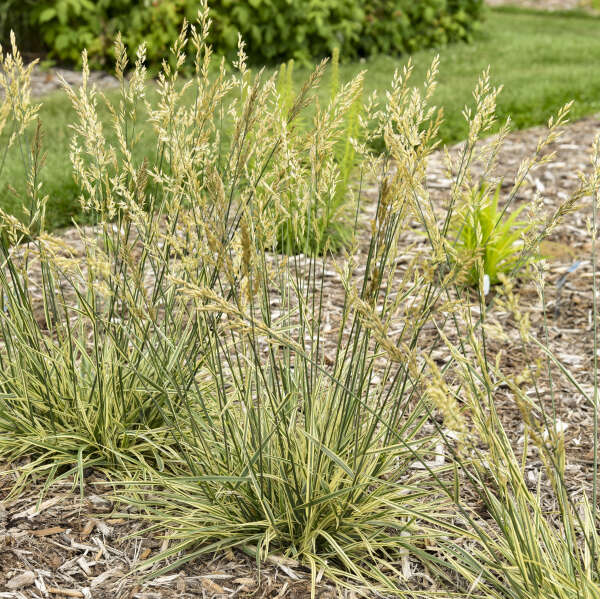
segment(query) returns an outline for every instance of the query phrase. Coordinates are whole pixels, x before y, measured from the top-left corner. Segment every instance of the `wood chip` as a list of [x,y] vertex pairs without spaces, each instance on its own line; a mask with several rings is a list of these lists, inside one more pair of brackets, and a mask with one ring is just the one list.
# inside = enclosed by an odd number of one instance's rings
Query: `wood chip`
[[90,501],[96,509],[109,509],[112,504],[108,499],[97,495],[93,494],[89,498]]
[[67,597],[84,598],[85,596],[83,592],[77,590],[67,589],[63,589],[55,587],[48,587],[47,590],[50,594],[62,595]]
[[94,529],[95,524],[95,520],[88,520],[88,521],[83,529],[80,534],[80,539],[83,540],[89,536]]
[[66,497],[63,495],[58,495],[60,496],[53,497],[43,502],[38,506],[37,503],[25,510],[13,516],[13,519],[27,518],[30,519],[40,514],[47,509],[56,505],[62,501]]
[[147,559],[151,552],[151,549],[149,548],[145,548],[141,553],[139,558],[141,562],[142,561],[146,559]]
[[105,558],[105,559],[109,560],[110,556],[104,544],[99,538],[95,537],[93,539],[94,543],[95,542],[99,549],[97,554],[96,555],[95,561],[98,561],[103,554]]
[[219,585],[207,578],[201,580],[202,586],[208,591],[212,593],[221,594],[225,594],[225,590]]
[[36,577],[33,571],[27,571],[14,577],[7,582],[6,585],[7,589],[16,590],[30,586],[34,584]]
[[123,576],[123,571],[118,568],[114,568],[104,572],[98,576],[91,580],[91,588],[97,587],[103,584],[108,580],[112,578],[115,578]]
[[183,576],[179,576],[176,582],[176,590],[181,593],[184,593],[186,590],[186,582],[184,577]]
[[36,537],[45,537],[66,532],[67,528],[57,527],[52,527],[50,528],[41,529],[33,531],[33,535]]
[[95,526],[96,528],[103,536],[108,537],[112,536],[112,530],[104,521],[100,520],[96,520],[95,522]]
[[286,594],[287,590],[289,586],[289,583],[286,581],[283,586],[280,590],[276,597],[276,599],[280,599],[284,597]]
[[83,556],[81,556],[77,561],[77,563],[82,570],[88,577],[91,576],[92,572],[90,567],[87,562]]

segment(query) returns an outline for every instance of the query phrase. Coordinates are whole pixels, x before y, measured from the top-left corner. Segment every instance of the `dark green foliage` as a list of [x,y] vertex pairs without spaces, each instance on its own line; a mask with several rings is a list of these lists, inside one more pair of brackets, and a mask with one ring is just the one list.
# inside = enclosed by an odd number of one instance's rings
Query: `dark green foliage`
[[36,3],[35,9],[31,13],[31,24],[43,31],[43,39],[53,58],[70,63],[79,63],[81,50],[87,48],[91,66],[100,67],[115,60],[112,51],[114,36],[121,30],[125,42],[131,48],[132,56],[141,42],[145,40],[147,44],[149,62],[158,66],[161,60],[168,56],[170,46],[179,33],[183,19],[187,16],[194,20],[196,16],[194,8],[198,3],[191,0],[43,0]]
[[[348,59],[380,53],[401,54],[458,40],[468,40],[482,14],[483,0],[344,0],[211,0],[210,5],[213,22],[211,41],[215,50],[231,58],[236,53],[239,31],[247,44],[247,52],[256,63],[274,63],[292,58],[304,62],[331,54],[334,47],[339,47],[343,58]],[[31,4],[11,5],[11,22],[27,22],[31,33],[41,31],[43,40],[52,58],[66,63],[78,63],[81,50],[87,47],[91,66],[101,67],[112,61],[112,40],[119,30],[131,52],[145,39],[148,45],[148,60],[156,68],[167,55],[170,43],[177,36],[184,18],[194,22],[200,3],[196,0],[41,0]],[[2,11],[0,7],[0,38],[7,38],[6,23],[2,23]]]
[[470,40],[483,11],[483,2],[476,0],[431,0],[415,2],[414,0],[367,0],[363,5],[365,14],[363,31],[358,50],[363,55],[382,53],[410,53],[422,48],[437,46],[460,40]]
[[360,2],[355,0],[252,0],[244,3],[233,0],[214,0],[210,3],[213,22],[213,43],[217,50],[227,55],[236,51],[238,30],[248,45],[248,54],[257,62],[272,63],[291,58],[304,62],[316,57],[330,55],[334,47],[340,47],[343,55],[352,55],[360,40],[364,15]]
[[20,46],[27,50],[23,53],[26,59],[30,53],[35,53],[41,49],[40,40],[31,24],[30,14],[32,9],[35,5],[37,0],[0,0],[0,43],[4,47],[9,47],[10,30],[14,31],[16,37],[19,41]]

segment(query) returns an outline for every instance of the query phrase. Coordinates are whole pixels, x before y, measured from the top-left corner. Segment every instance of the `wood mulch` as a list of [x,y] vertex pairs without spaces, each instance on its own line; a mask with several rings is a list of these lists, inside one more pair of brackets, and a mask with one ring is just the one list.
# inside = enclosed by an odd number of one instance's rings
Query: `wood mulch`
[[[129,539],[142,527],[139,522],[121,518],[110,518],[113,503],[106,485],[90,476],[87,480],[83,498],[72,492],[71,485],[57,486],[39,503],[39,489],[31,488],[16,499],[0,503],[0,598],[52,598],[75,597],[99,599],[157,599],[215,597],[301,598],[310,596],[310,578],[306,572],[287,563],[264,563],[259,573],[253,560],[239,552],[229,552],[194,562],[175,572],[145,580],[152,570],[146,569],[131,573],[140,563],[168,546],[164,539],[146,536]],[[333,588],[322,582],[319,589],[321,598],[337,597]],[[0,498],[8,492],[9,479],[0,485]]]

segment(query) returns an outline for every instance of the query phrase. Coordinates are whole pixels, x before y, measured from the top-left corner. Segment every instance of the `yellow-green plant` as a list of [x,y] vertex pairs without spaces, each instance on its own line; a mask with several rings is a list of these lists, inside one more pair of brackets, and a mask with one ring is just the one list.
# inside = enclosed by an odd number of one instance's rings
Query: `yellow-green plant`
[[[412,466],[431,457],[435,441],[422,429],[426,419],[425,400],[419,396],[420,374],[416,351],[423,328],[437,308],[442,289],[416,264],[391,294],[399,239],[408,223],[407,181],[388,160],[373,155],[364,168],[385,174],[378,204],[378,223],[369,242],[365,279],[356,281],[352,259],[337,263],[338,289],[344,305],[340,307],[339,320],[328,334],[324,327],[326,291],[322,274],[328,262],[316,246],[308,246],[305,256],[283,257],[269,253],[263,232],[265,211],[248,202],[241,217],[238,260],[243,277],[229,285],[227,269],[218,274],[227,293],[202,281],[178,281],[205,341],[201,374],[206,389],[187,393],[184,409],[165,410],[182,459],[169,462],[173,477],[147,471],[143,486],[132,484],[130,502],[137,503],[151,523],[148,530],[168,532],[173,545],[151,562],[171,558],[159,573],[209,552],[235,547],[257,558],[310,567],[314,589],[320,571],[342,585],[361,590],[368,588],[397,594],[408,587],[411,571],[410,556],[427,562],[426,542],[446,530],[446,499],[431,493],[430,474]],[[345,112],[336,105],[349,106],[355,97],[356,82],[340,89],[331,105],[300,135],[310,140],[308,165],[300,148],[293,162],[277,166],[296,177],[284,192],[302,190],[304,185],[335,185],[338,175],[330,154]],[[412,155],[415,181],[422,177],[435,127],[431,127],[424,107],[434,88],[434,68],[424,93],[408,88],[408,72],[394,80],[394,103],[380,117],[390,136],[400,136],[404,108],[423,144]],[[385,337],[393,318],[410,315],[416,322],[400,331],[392,343]],[[295,147],[284,138],[279,159],[284,161]],[[384,346],[394,359],[378,367]],[[409,113],[409,99],[417,112]]]
[[[524,205],[509,213],[498,205],[501,187],[499,184],[493,192],[486,183],[480,189],[470,192],[468,200],[456,220],[451,235],[456,239],[454,246],[460,259],[472,264],[467,273],[466,278],[468,284],[477,287],[481,277],[485,277],[491,286],[500,283],[500,274],[510,274],[525,265],[523,253],[524,236],[535,226],[535,222],[518,220],[526,205]],[[533,256],[527,256],[525,262],[531,262]]]
[[[561,421],[557,414],[555,392],[557,374],[581,396],[595,414],[598,410],[597,371],[595,358],[593,392],[587,392],[547,345],[547,328],[544,339],[536,339],[527,315],[522,313],[510,279],[500,276],[503,286],[498,295],[486,306],[483,276],[479,281],[479,304],[476,315],[467,303],[457,306],[452,337],[441,334],[455,367],[448,367],[453,385],[447,383],[430,361],[434,384],[432,407],[440,413],[444,423],[439,429],[459,475],[451,484],[442,485],[457,507],[457,519],[464,531],[462,539],[446,538],[439,544],[446,563],[443,567],[464,577],[463,592],[471,596],[499,599],[566,599],[600,597],[600,565],[597,500],[598,420],[594,417],[591,489],[575,488],[569,480],[565,433],[570,423]],[[501,325],[492,319],[493,304],[512,316],[521,350],[531,367],[508,376],[499,367],[501,355],[492,356],[490,338],[500,341],[509,338]],[[592,174],[582,180],[580,187],[545,220],[544,232],[551,231],[563,216],[574,210],[580,200],[593,194],[592,237],[596,238],[597,191],[600,180],[599,139],[594,144]],[[521,415],[523,436],[518,453],[506,430],[496,408],[496,397],[508,395]],[[560,136],[560,124],[564,123],[569,106],[560,110],[556,120],[550,119],[548,134],[539,141],[537,154],[543,162],[542,149]],[[546,309],[542,266],[536,262],[536,282],[542,306]],[[460,493],[460,484],[468,485],[477,497],[478,508],[463,500]],[[523,181],[536,159],[523,161],[516,180]],[[527,256],[541,240],[539,235],[528,239],[522,251]],[[548,392],[541,392],[539,380],[547,377]],[[542,463],[540,468],[532,468],[531,455]],[[596,306],[594,302],[594,341],[597,336]],[[524,384],[533,385],[533,398]]]
[[[162,459],[155,449],[168,446],[162,411],[165,395],[176,396],[194,371],[194,358],[199,348],[195,342],[165,342],[165,338],[181,339],[172,332],[183,333],[180,318],[172,318],[174,303],[157,284],[169,269],[139,243],[143,233],[147,239],[156,232],[141,229],[126,204],[139,213],[148,200],[145,193],[150,177],[147,163],[133,164],[128,146],[135,134],[129,123],[138,110],[136,94],[144,83],[144,48],[140,50],[135,74],[127,84],[123,78],[124,58],[118,41],[122,98],[113,120],[121,145],[118,149],[107,144],[96,111],[96,91],[88,85],[87,64],[80,92],[69,91],[80,120],[74,129],[72,156],[84,208],[93,213],[97,226],[90,230],[79,230],[75,247],[45,232],[45,198],[38,179],[44,161],[42,126],[38,123],[30,145],[26,141],[38,109],[31,103],[30,76],[34,64],[25,67],[13,39],[12,48],[2,57],[0,84],[4,92],[0,113],[0,127],[12,131],[5,151],[20,151],[28,177],[26,202],[30,205],[28,222],[23,223],[3,212],[0,233],[0,366],[0,452],[4,461],[16,465],[26,456],[32,460],[19,471],[21,482],[31,475],[46,475],[47,484],[71,473],[82,486],[84,469],[92,466],[108,472],[136,469],[147,459],[162,469]],[[155,187],[156,210],[164,209],[169,192]],[[145,285],[148,271],[158,276],[154,285]],[[158,314],[166,315],[158,326]]]
[[[566,425],[556,417],[553,379],[557,370],[583,397],[595,414],[598,409],[597,365],[594,358],[594,392],[588,394],[544,342],[534,338],[527,316],[520,312],[508,278],[504,277],[504,299],[499,296],[486,303],[486,286],[483,275],[479,270],[479,305],[472,306],[469,301],[454,302],[446,320],[439,321],[437,329],[449,355],[442,372],[431,358],[424,356],[428,371],[424,392],[436,427],[443,440],[443,452],[455,469],[456,476],[450,479],[434,478],[456,507],[455,524],[462,532],[435,541],[440,558],[429,563],[430,570],[443,577],[452,572],[456,577],[454,590],[461,596],[502,599],[600,597],[597,500],[598,418],[594,418],[594,461],[591,492],[569,490],[564,434]],[[454,280],[454,292],[459,295],[463,274],[452,245],[443,236],[455,214],[454,209],[462,198],[479,194],[482,188],[472,186],[471,166],[478,158],[486,164],[484,181],[492,170],[507,131],[506,127],[489,146],[477,145],[478,136],[494,123],[496,89],[491,88],[486,72],[475,89],[476,113],[465,112],[469,122],[469,135],[456,162],[447,154],[450,170],[457,172],[447,210],[441,214],[424,202],[418,206],[433,250],[431,257],[436,278],[445,286]],[[536,373],[531,370],[507,377],[498,366],[501,356],[491,356],[489,336],[496,333],[500,342],[505,334],[490,316],[496,302],[504,312],[512,312],[529,363],[546,362],[543,373],[550,378],[548,394],[540,393]],[[535,224],[541,228],[528,235],[519,251],[523,258],[534,254],[542,235],[554,229],[563,216],[574,210],[580,200],[594,194],[592,233],[595,244],[600,141],[595,143],[593,175],[547,217],[536,215]],[[535,154],[521,162],[508,200],[515,198],[530,169],[548,160],[543,150],[560,136],[569,108],[567,104],[549,124],[548,132],[540,139]],[[508,389],[523,418],[524,442],[521,455],[517,456],[496,410],[495,399],[501,391]],[[531,446],[542,463],[535,488],[531,490],[527,468]],[[536,402],[521,388],[521,382],[531,382],[536,390]],[[464,499],[463,489],[475,494],[476,502]],[[541,277],[537,283],[544,306],[544,286]],[[596,305],[594,301],[594,339],[597,335]],[[427,197],[423,189],[411,184],[410,188]],[[397,156],[397,164],[410,163]],[[513,271],[524,263],[515,261]],[[407,143],[398,147],[406,153]],[[541,502],[543,483],[545,503]],[[441,326],[449,321],[453,326]]]

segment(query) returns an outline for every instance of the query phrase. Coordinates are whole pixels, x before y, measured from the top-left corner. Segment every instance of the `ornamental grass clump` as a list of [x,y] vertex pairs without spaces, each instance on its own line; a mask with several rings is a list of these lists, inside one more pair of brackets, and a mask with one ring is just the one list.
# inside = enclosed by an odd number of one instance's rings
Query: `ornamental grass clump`
[[[28,176],[27,223],[1,213],[0,326],[0,456],[21,478],[43,477],[46,485],[71,474],[82,490],[87,468],[95,468],[121,483],[117,496],[148,524],[145,533],[164,533],[171,546],[151,559],[154,574],[175,568],[198,556],[234,547],[261,561],[310,570],[313,596],[322,577],[358,593],[426,595],[421,580],[474,597],[525,596],[526,588],[553,564],[563,578],[580,562],[589,572],[595,553],[577,552],[594,519],[586,506],[566,545],[525,486],[494,411],[493,393],[502,378],[486,359],[486,344],[476,340],[488,327],[480,262],[477,316],[463,286],[480,255],[461,261],[450,232],[465,198],[474,198],[491,176],[506,129],[487,146],[477,140],[494,125],[497,92],[484,72],[475,91],[476,111],[466,114],[471,132],[458,157],[446,156],[454,184],[444,206],[431,201],[426,180],[428,159],[436,147],[442,114],[430,105],[439,66],[435,59],[423,87],[410,86],[411,65],[396,73],[384,100],[373,98],[358,110],[362,77],[333,88],[329,104],[318,107],[315,96],[327,66],[319,63],[297,94],[264,72],[250,73],[242,40],[231,72],[210,50],[208,9],[204,2],[197,25],[184,27],[155,83],[146,82],[144,45],[127,77],[127,52],[119,37],[115,45],[120,97],[114,105],[91,85],[84,51],[82,88],[64,86],[78,118],[72,126],[71,160],[82,206],[92,225],[73,229],[68,240],[45,230],[45,197],[38,181],[43,162],[43,131],[29,97],[28,76],[15,45],[3,60],[1,119],[8,150],[21,153]],[[337,247],[315,214],[342,190],[352,207],[366,203],[360,180],[378,182],[369,218],[354,210],[350,238]],[[588,190],[590,183],[547,218],[538,217],[523,240],[522,257],[534,255],[537,243]],[[521,165],[510,197],[515,197],[530,170],[547,159],[542,150],[557,137],[568,112],[562,111],[533,156]],[[496,526],[481,521],[460,494],[464,481],[472,485]],[[192,58],[195,76],[180,82],[180,70]],[[433,351],[445,342],[449,357],[441,367]],[[372,154],[374,135],[385,141],[384,154]],[[109,123],[97,116],[100,102],[109,106]],[[472,175],[475,162],[485,164],[483,180]],[[545,553],[533,554],[537,539],[547,540]],[[543,434],[531,427],[529,438],[541,443]],[[299,246],[282,245],[282,230]],[[559,549],[574,559],[557,564]],[[491,458],[477,453],[483,443]]]
[[[166,63],[156,82],[157,102],[148,101],[143,45],[129,77],[125,49],[118,38],[115,46],[121,95],[114,106],[91,85],[84,51],[82,88],[65,87],[77,116],[72,128],[71,159],[82,206],[93,225],[74,230],[71,244],[45,230],[44,198],[37,180],[43,161],[41,125],[29,150],[25,139],[36,113],[29,103],[28,75],[14,46],[3,68],[10,82],[1,115],[18,133],[13,140],[31,174],[28,200],[32,207],[27,224],[3,214],[1,345],[0,455],[24,479],[44,476],[47,484],[72,474],[82,489],[86,470],[91,467],[132,483],[131,492],[156,527],[169,532],[179,541],[171,551],[192,550],[176,564],[213,548],[240,547],[261,559],[279,553],[331,578],[362,587],[396,588],[409,578],[412,559],[425,558],[427,542],[438,534],[448,502],[433,491],[416,462],[432,455],[434,442],[424,430],[425,404],[418,394],[419,370],[416,350],[420,332],[436,307],[436,285],[416,263],[392,293],[398,242],[412,204],[404,199],[404,180],[386,160],[356,148],[369,172],[384,172],[385,182],[369,247],[367,270],[357,278],[350,255],[330,264],[320,239],[301,256],[283,257],[275,253],[282,222],[335,195],[340,178],[334,150],[361,85],[360,77],[338,89],[327,107],[317,108],[312,124],[296,131],[295,120],[312,101],[326,64],[321,63],[284,110],[274,78],[249,73],[241,41],[233,75],[227,75],[224,62],[212,65],[206,6],[197,27],[185,27],[173,48],[173,67]],[[424,96],[409,93],[405,77],[395,78],[392,105],[379,119],[402,147],[399,118],[409,119],[424,148],[414,155],[415,177],[423,177],[430,136],[424,105],[434,86],[433,72]],[[324,269],[334,268],[344,302],[330,334],[324,329]],[[418,323],[399,332],[393,344],[384,338],[394,316],[410,314]],[[188,44],[195,61],[195,76],[179,86],[178,78]],[[153,125],[154,151],[140,153],[141,118]],[[98,103],[107,103],[116,142],[108,142]],[[380,371],[383,342],[395,357]],[[298,219],[300,237],[315,223]],[[401,105],[412,103],[405,117]]]
[[[490,300],[481,272],[477,289],[479,304],[457,303],[452,324],[441,335],[451,358],[443,376],[434,364],[429,365],[434,382],[433,404],[442,420],[437,429],[459,475],[450,482],[437,478],[457,507],[456,522],[463,534],[439,540],[442,564],[461,578],[458,590],[471,596],[501,599],[600,597],[600,563],[598,525],[598,380],[597,357],[594,350],[592,391],[586,390],[560,358],[551,351],[547,341],[549,334],[543,261],[537,259],[531,267],[542,310],[543,339],[536,339],[527,313],[522,313],[511,277],[499,274],[500,289]],[[569,478],[565,433],[571,424],[558,418],[557,395],[559,387],[581,397],[593,414],[593,455],[588,488],[578,488]],[[521,265],[532,257],[542,238],[554,230],[563,216],[577,209],[581,200],[592,199],[592,216],[589,221],[593,255],[596,250],[600,141],[597,137],[592,152],[592,173],[580,176],[580,187],[548,216],[530,220],[519,255]],[[554,157],[543,150],[559,137],[568,112],[568,105],[549,121],[548,133],[540,138],[535,157],[523,160],[515,180],[521,185],[530,170]],[[521,417],[520,440],[514,442],[496,405],[499,399],[511,401]],[[501,368],[503,352],[491,348],[508,340],[512,351],[523,352],[525,370],[508,374]],[[593,321],[594,349],[597,344],[596,262],[593,258]],[[495,309],[511,316],[507,324],[499,323]],[[475,495],[475,500],[465,501],[460,491],[461,486]],[[440,406],[444,397],[455,409]],[[510,191],[509,201],[517,194],[518,186]]]
[[[570,424],[557,418],[554,389],[565,383],[596,413],[598,409],[597,382],[592,392],[586,391],[563,363],[541,342],[535,339],[521,315],[516,312],[513,325],[520,339],[520,345],[531,364],[538,362],[539,372],[526,371],[517,376],[507,376],[489,354],[490,336],[486,333],[487,325],[480,327],[465,313],[463,331],[465,346],[474,356],[472,360],[459,359],[459,385],[454,387],[453,396],[470,416],[472,427],[470,436],[446,419],[447,427],[442,434],[466,485],[476,494],[479,510],[461,500],[457,500],[463,532],[461,540],[446,538],[439,543],[447,566],[464,578],[463,591],[487,598],[549,599],[600,598],[600,573],[597,495],[598,425],[594,417],[591,490],[576,488],[569,479],[565,434]],[[509,437],[495,404],[495,399],[508,394],[522,416],[522,445],[517,449]],[[548,377],[551,399],[540,394],[538,386],[544,374]],[[539,278],[540,299],[545,308],[543,281]],[[522,386],[524,382],[534,385],[535,397]],[[463,443],[457,452],[455,441],[459,434]],[[448,493],[455,493],[455,488],[448,486]],[[533,454],[537,467],[527,455]],[[535,350],[541,350],[542,360]]]
[[[595,267],[599,175],[598,140],[594,146],[592,174],[582,179],[578,189],[547,216],[541,210],[542,199],[537,195],[529,206],[529,220],[511,270],[497,276],[503,287],[496,296],[489,298],[481,256],[458,261],[455,240],[449,232],[454,218],[461,220],[461,200],[477,198],[482,181],[489,181],[508,128],[502,128],[500,134],[486,144],[476,142],[481,132],[489,129],[494,120],[496,90],[490,87],[488,73],[484,73],[475,92],[478,109],[472,117],[467,111],[470,135],[456,155],[446,154],[448,171],[456,174],[447,210],[437,212],[423,203],[424,226],[431,244],[433,260],[438,257],[437,276],[453,283],[441,286],[464,299],[463,287],[474,265],[478,268],[477,303],[456,300],[443,318],[433,317],[447,353],[443,368],[425,355],[427,374],[422,377],[429,413],[444,448],[440,450],[456,470],[454,477],[433,476],[437,487],[453,502],[455,531],[436,540],[437,556],[428,562],[428,572],[444,577],[453,572],[452,589],[461,596],[495,598],[600,597],[600,579],[598,545],[598,395],[597,358],[594,351],[594,391],[588,392],[548,346],[548,325],[541,341],[534,337],[528,317],[520,311],[513,280],[520,269],[532,264],[544,314],[546,310],[542,262],[535,260],[540,241],[554,230],[563,217],[578,208],[579,203],[592,196],[593,216],[589,223]],[[568,425],[557,417],[555,394],[560,379],[584,400],[594,415],[591,491],[570,488],[564,435]],[[521,162],[505,203],[509,207],[532,171],[556,156],[546,149],[560,137],[570,106],[566,105],[548,124],[548,130],[539,141],[534,154]],[[495,320],[494,308],[510,314],[526,363],[532,365],[523,372],[508,375],[501,370],[502,352],[493,351],[494,342],[510,340],[512,350],[517,348],[503,325]],[[507,393],[520,413],[523,425],[523,444],[518,454],[498,414],[495,399]],[[533,489],[531,483],[530,447],[541,464]],[[594,278],[594,348],[597,343],[597,304]],[[527,382],[536,391],[533,399],[522,385]],[[541,391],[541,379],[550,391]]]
[[[553,159],[556,153],[547,151],[550,144],[558,138],[572,105],[571,101],[559,110],[555,118],[551,118],[548,124],[548,134],[540,139],[533,154],[523,159],[518,168],[513,185],[500,205],[502,183],[491,184],[498,153],[509,130],[510,119],[502,126],[497,136],[482,149],[477,159],[483,171],[476,177],[480,182],[452,195],[451,207],[447,212],[443,227],[444,235],[452,243],[447,252],[452,260],[465,265],[465,284],[477,288],[481,279],[485,282],[486,294],[490,286],[498,284],[503,277],[512,277],[525,274],[539,257],[539,243],[553,230],[564,214],[565,206],[561,206],[558,213],[546,216],[539,191],[530,201],[514,207],[519,192],[526,184],[528,175]],[[474,91],[477,110],[472,122],[481,133],[489,131],[493,122],[477,115],[488,114],[502,88],[489,90],[489,71]],[[459,173],[474,161],[473,127],[471,127],[469,137],[460,156],[460,163],[453,166]],[[569,199],[566,204],[574,202],[581,197],[581,189],[575,198]],[[472,117],[467,109],[464,114],[468,120]]]
[[[277,251],[288,254],[301,254],[337,252],[351,246],[357,207],[354,192],[351,187],[351,175],[355,173],[357,168],[356,149],[362,128],[359,122],[362,103],[363,73],[341,89],[339,82],[339,51],[337,47],[332,54],[330,70],[330,104],[322,110],[317,102],[315,119],[308,128],[299,118],[294,125],[298,134],[291,137],[290,141],[301,144],[298,155],[305,158],[296,168],[309,168],[320,178],[329,182],[329,186],[321,189],[312,185],[304,191],[295,186],[292,193],[283,197],[279,208],[286,217],[280,222],[277,232]],[[280,67],[276,82],[282,113],[289,111],[296,95],[294,90],[293,77],[294,62],[290,61]],[[313,126],[321,120],[328,130],[327,144],[316,142],[313,135],[320,135],[319,126]],[[312,151],[316,144],[323,145],[320,156],[314,158]],[[323,165],[317,169],[312,163],[316,159]],[[328,170],[324,178],[318,171],[323,168]]]
[[[124,202],[139,203],[149,176],[143,165],[132,165],[127,148],[127,116],[137,110],[130,98],[143,82],[143,49],[134,75],[127,87],[123,81],[123,97],[115,121],[123,154],[118,159],[118,149],[107,146],[95,110],[95,90],[88,88],[86,69],[81,91],[70,93],[81,120],[74,128],[72,156],[84,208],[93,213],[96,227],[77,230],[75,245],[45,232],[45,203],[38,177],[44,161],[42,127],[38,121],[29,144],[28,135],[38,110],[30,101],[29,75],[33,66],[24,67],[13,37],[12,50],[3,57],[1,83],[4,92],[0,123],[9,133],[6,150],[21,153],[28,176],[24,204],[30,207],[25,224],[3,212],[0,245],[3,266],[0,272],[0,362],[3,372],[0,381],[0,452],[4,461],[16,465],[20,483],[30,475],[45,475],[48,484],[71,473],[82,486],[84,470],[90,466],[109,472],[135,470],[149,458],[155,467],[163,465],[156,447],[168,445],[161,410],[162,394],[177,394],[178,387],[189,380],[198,346],[171,335],[175,329],[183,333],[180,320],[170,318],[173,304],[156,285],[146,286],[145,273],[153,271],[159,277],[165,273],[141,241],[140,233],[124,208]],[[157,327],[158,313],[166,315]],[[28,458],[26,465],[18,467],[23,458]]]
[[[362,168],[384,177],[363,272],[358,273],[353,253],[333,259],[314,221],[304,219],[310,208],[333,197],[341,180],[335,152],[360,89],[360,77],[336,90],[329,105],[316,108],[312,123],[297,129],[294,123],[312,101],[326,64],[320,63],[291,102],[282,103],[275,78],[248,72],[242,41],[232,75],[228,75],[223,60],[216,65],[205,41],[209,25],[205,6],[198,27],[185,27],[173,48],[173,68],[166,62],[156,82],[157,102],[148,101],[143,45],[131,74],[126,79],[127,54],[119,38],[115,45],[121,94],[114,106],[90,84],[85,52],[81,89],[65,88],[78,118],[72,127],[71,159],[82,206],[93,225],[74,230],[74,244],[44,230],[44,202],[37,180],[41,159],[41,132],[29,152],[23,135],[16,138],[31,169],[31,219],[25,225],[3,214],[2,323],[4,372],[0,400],[0,454],[22,477],[46,475],[47,484],[72,473],[81,485],[90,466],[129,484],[128,500],[137,501],[154,528],[166,531],[178,541],[160,560],[189,549],[169,567],[216,548],[238,547],[263,560],[274,554],[311,568],[314,583],[320,572],[349,586],[397,589],[406,586],[415,560],[427,558],[426,546],[442,527],[449,502],[433,490],[418,462],[434,459],[435,442],[423,427],[428,416],[420,392],[419,336],[438,306],[441,289],[416,260],[406,274],[397,273],[398,242],[416,205],[406,190],[421,183],[437,127],[426,104],[434,89],[436,64],[423,92],[408,87],[409,70],[395,78],[390,99],[375,118],[393,146],[393,159],[412,161],[408,172],[393,168],[392,157],[371,156],[358,142],[353,151]],[[305,255],[279,256],[278,230],[291,219],[299,237],[313,234],[318,243],[305,245]],[[336,321],[326,328],[324,270],[332,269],[341,300]],[[109,142],[97,110],[100,102],[108,103],[116,143]],[[154,151],[140,152],[141,119],[152,123]],[[178,80],[188,45],[195,62],[195,76],[181,85]],[[403,157],[406,127],[423,143]],[[388,340],[387,334],[395,318],[413,321]],[[20,69],[15,75],[26,90],[27,74]],[[20,126],[15,110],[6,118]],[[15,47],[9,59],[21,64]],[[20,100],[27,115],[27,92]]]
[[[219,549],[238,548],[260,561],[269,560],[310,567],[314,589],[321,575],[348,587],[397,593],[408,586],[416,560],[428,561],[428,544],[453,527],[447,520],[449,501],[433,488],[430,472],[418,466],[435,461],[435,441],[425,429],[428,402],[420,392],[422,369],[418,355],[421,334],[434,313],[443,307],[441,288],[415,260],[406,274],[397,271],[399,240],[415,207],[406,190],[422,181],[436,126],[426,105],[434,89],[437,64],[433,65],[424,92],[408,87],[409,70],[395,78],[389,102],[377,118],[399,157],[406,145],[403,132],[408,124],[423,143],[411,152],[410,179],[393,165],[392,157],[370,156],[363,147],[363,169],[384,175],[371,237],[363,251],[367,267],[357,275],[356,247],[346,257],[324,255],[314,246],[302,255],[287,256],[276,254],[278,221],[257,207],[262,189],[240,205],[239,246],[233,247],[216,275],[218,286],[196,278],[171,277],[205,341],[198,376],[205,387],[191,386],[180,409],[169,406],[164,414],[181,459],[169,461],[170,475],[146,470],[143,484],[129,484],[131,498],[149,521],[148,532],[163,531],[173,540],[170,548],[150,561],[168,560],[160,572],[176,568],[196,557]],[[307,128],[309,162],[285,139],[290,129],[277,127],[277,168],[294,178],[286,192],[317,184],[328,190],[338,176],[329,158],[338,127],[337,103],[353,96],[352,85],[341,88],[339,98]],[[331,268],[340,302],[331,326],[330,300],[324,274]],[[395,318],[410,323],[387,338]],[[276,95],[272,105],[276,111],[280,104]]]

